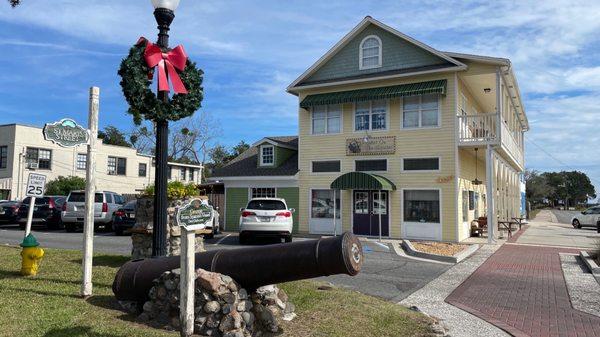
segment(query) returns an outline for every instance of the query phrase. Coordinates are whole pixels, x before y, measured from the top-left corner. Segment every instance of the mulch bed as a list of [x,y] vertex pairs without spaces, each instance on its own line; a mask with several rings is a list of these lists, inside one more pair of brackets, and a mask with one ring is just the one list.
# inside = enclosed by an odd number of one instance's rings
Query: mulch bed
[[447,256],[453,256],[458,253],[467,248],[468,245],[452,243],[437,242],[423,241],[411,241],[411,243],[416,250],[427,253],[440,255]]

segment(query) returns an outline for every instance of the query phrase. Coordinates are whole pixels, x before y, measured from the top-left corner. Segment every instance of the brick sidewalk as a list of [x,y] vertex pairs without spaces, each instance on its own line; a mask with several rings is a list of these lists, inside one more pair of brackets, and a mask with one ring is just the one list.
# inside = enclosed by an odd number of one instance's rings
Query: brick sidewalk
[[462,309],[493,324],[515,336],[526,336],[537,337],[547,336],[600,337],[600,318],[572,308],[561,266],[559,252],[578,253],[576,250],[505,244],[483,264],[464,282],[446,298],[446,302]]

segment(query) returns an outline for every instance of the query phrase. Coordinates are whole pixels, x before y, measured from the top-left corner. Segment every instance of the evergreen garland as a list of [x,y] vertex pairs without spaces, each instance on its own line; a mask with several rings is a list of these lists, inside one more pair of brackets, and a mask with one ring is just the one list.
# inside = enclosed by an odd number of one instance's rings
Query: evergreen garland
[[129,105],[128,113],[132,115],[135,124],[140,126],[142,119],[155,121],[168,120],[175,121],[190,116],[200,108],[203,97],[203,71],[197,68],[195,63],[188,59],[184,70],[178,73],[188,92],[187,94],[174,94],[169,103],[161,102],[150,88],[152,81],[154,70],[147,66],[144,56],[146,41],[141,41],[130,49],[129,54],[121,63],[118,73],[122,79],[120,83],[125,98]]

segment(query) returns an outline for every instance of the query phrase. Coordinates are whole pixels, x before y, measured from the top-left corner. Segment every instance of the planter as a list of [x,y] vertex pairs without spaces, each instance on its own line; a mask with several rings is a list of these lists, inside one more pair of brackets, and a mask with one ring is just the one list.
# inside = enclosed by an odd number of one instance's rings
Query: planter
[[469,246],[463,250],[452,256],[441,255],[423,252],[416,249],[409,240],[402,240],[402,246],[408,255],[426,259],[455,264],[465,259],[474,253],[480,246],[476,244]]
[[580,257],[586,266],[593,275],[597,277],[600,277],[600,267],[596,261],[596,260],[592,258],[588,252],[584,251],[580,251]]
[[[136,217],[136,223],[131,230],[132,250],[132,259],[149,258],[152,254],[152,241],[153,219],[153,197],[142,197],[137,200]],[[167,226],[167,256],[175,256],[180,255],[181,233],[180,227],[176,223],[175,214],[176,208],[189,199],[182,199],[180,200],[170,200],[167,210],[168,217]],[[196,252],[200,252],[205,251],[203,241],[202,235],[196,235]]]

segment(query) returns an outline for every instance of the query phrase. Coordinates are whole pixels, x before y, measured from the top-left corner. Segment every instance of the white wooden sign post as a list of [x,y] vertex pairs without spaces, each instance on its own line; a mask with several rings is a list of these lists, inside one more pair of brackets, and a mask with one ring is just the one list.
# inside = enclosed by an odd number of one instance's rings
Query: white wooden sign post
[[96,162],[95,158],[98,129],[99,97],[99,87],[91,87],[89,91],[89,108],[88,119],[89,141],[87,149],[87,162],[85,200],[84,233],[83,249],[84,255],[82,261],[83,272],[82,279],[81,296],[87,297],[92,295],[92,274],[93,252],[94,217],[96,182],[95,176],[96,166]]
[[187,337],[192,335],[194,328],[194,310],[195,278],[195,230],[204,229],[208,223],[213,222],[213,208],[202,201],[201,199],[195,198],[177,209],[176,220],[182,231],[181,236],[180,273],[180,314],[181,336]]
[[46,180],[46,176],[39,174],[33,173],[29,173],[26,189],[26,196],[30,197],[30,202],[28,211],[27,224],[26,222],[25,232],[24,236],[26,237],[30,234],[33,216],[33,213],[35,209],[35,202],[36,198],[42,198],[44,195]]

